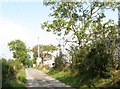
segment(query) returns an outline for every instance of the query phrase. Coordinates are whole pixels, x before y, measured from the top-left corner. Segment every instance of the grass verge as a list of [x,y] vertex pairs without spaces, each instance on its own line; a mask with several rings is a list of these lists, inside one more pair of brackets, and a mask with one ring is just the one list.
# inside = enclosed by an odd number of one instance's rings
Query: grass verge
[[73,87],[79,89],[84,88],[88,89],[88,88],[92,89],[97,87],[98,88],[112,88],[112,89],[120,87],[120,76],[119,78],[120,74],[120,70],[115,73],[114,74],[114,75],[110,77],[105,79],[106,78],[101,78],[97,76],[96,77],[92,76],[94,77],[89,76],[89,74],[84,74],[76,75],[72,74],[69,72],[59,71],[61,72],[53,72],[53,70],[51,74],[51,72],[46,73],[49,75],[52,77],[53,77],[58,80],[60,80],[60,81]]
[[22,68],[18,74],[18,81],[25,86],[23,87],[26,87],[26,77],[25,68],[23,68],[23,70]]
[[72,87],[76,88],[77,89],[82,89],[80,88],[89,89],[94,89],[98,88],[96,89],[103,88],[111,88],[113,89],[117,87],[117,88],[120,87],[120,70],[115,71],[117,72],[113,71],[113,76],[112,76],[108,78],[101,78],[98,76],[90,76],[89,73],[79,74],[79,75],[76,73],[71,73],[69,70],[69,68],[67,71],[63,71],[62,69],[62,71],[58,71],[51,69],[48,70],[43,68],[44,69],[42,69],[38,67],[37,69],[56,79],[59,80],[64,83],[71,86]]
[[17,79],[15,80],[11,80],[7,79],[4,81],[4,85],[3,85],[2,89],[27,89],[26,86],[26,78],[25,69],[24,68],[20,70],[17,76]]

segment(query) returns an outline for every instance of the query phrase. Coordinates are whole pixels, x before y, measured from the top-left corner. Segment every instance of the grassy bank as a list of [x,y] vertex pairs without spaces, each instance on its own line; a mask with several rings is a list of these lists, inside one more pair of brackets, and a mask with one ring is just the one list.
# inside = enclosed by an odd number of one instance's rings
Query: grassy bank
[[26,87],[26,77],[25,68],[24,68],[21,70],[20,71],[18,74],[18,82],[22,83],[20,84],[23,85],[23,87]]
[[26,79],[25,69],[23,69],[25,68],[21,69],[17,75],[17,79],[12,80],[6,79],[4,82],[3,88],[1,89],[27,89],[26,86],[26,81],[25,77]]
[[120,70],[110,72],[112,73],[112,76],[108,78],[101,78],[98,76],[91,76],[87,73],[77,75],[79,74],[75,73],[71,73],[71,71],[69,71],[69,68],[67,71],[63,71],[62,69],[62,71],[58,71],[51,69],[49,69],[49,70],[45,68],[41,68],[41,66],[36,68],[38,69],[50,76],[58,80],[59,80],[64,83],[71,86],[72,87],[79,89],[84,88],[89,89],[87,88],[91,88],[92,89],[97,87],[98,88],[102,88],[100,87],[104,88],[108,87],[113,89],[117,87],[120,87]]
[[97,77],[99,76],[93,77],[92,77],[87,74],[74,75],[69,72],[60,71],[60,72],[53,71],[49,71],[47,74],[55,78],[56,79],[57,79],[64,83],[76,88],[81,88],[79,89],[84,88],[92,88],[96,87],[94,88],[99,87],[97,88],[102,87],[110,87],[108,88],[112,87],[113,88],[120,87],[120,71],[118,71],[114,72],[113,76],[110,77],[105,79],[103,78]]
[[43,64],[39,64],[41,65],[35,67],[35,69],[37,69],[47,74],[51,69],[51,68]]

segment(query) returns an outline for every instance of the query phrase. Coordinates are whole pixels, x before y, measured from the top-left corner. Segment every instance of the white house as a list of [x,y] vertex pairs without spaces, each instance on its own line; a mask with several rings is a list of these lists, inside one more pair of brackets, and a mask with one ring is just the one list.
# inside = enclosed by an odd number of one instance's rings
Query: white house
[[36,61],[36,63],[38,66],[41,62],[42,60],[39,56]]
[[48,60],[44,61],[44,64],[48,65],[49,67],[53,67],[53,63],[55,63],[55,61],[53,60]]

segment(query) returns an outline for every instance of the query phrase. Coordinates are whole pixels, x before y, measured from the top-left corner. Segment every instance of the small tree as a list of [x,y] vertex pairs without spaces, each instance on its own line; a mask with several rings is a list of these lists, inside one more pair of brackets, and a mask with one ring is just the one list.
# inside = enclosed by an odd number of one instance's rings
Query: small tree
[[15,40],[8,43],[8,44],[10,51],[14,52],[13,53],[13,57],[17,60],[19,60],[19,62],[20,62],[24,65],[26,65],[25,61],[29,59],[28,49],[26,47],[25,43],[23,41],[19,40]]
[[[42,65],[44,60],[44,59],[48,57],[49,58],[51,58],[52,55],[48,52],[52,52],[58,49],[56,48],[58,47],[51,45],[39,45],[40,50],[39,48],[40,54],[40,56],[42,60]],[[34,57],[35,60],[38,56],[38,45],[37,45],[33,47],[32,50]]]
[[57,55],[55,59],[54,69],[59,70],[59,71],[63,69],[65,67],[66,61],[65,55],[63,54],[61,50],[59,51],[59,55]]

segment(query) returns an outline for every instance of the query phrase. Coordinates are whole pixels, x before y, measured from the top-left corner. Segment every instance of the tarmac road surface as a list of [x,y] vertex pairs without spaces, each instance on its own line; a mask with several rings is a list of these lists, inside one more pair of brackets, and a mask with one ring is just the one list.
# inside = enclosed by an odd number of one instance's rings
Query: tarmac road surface
[[28,88],[35,87],[39,88],[42,89],[40,88],[49,89],[60,89],[61,88],[62,89],[64,88],[67,89],[65,88],[74,89],[69,86],[57,80],[56,80],[53,78],[49,76],[48,76],[40,71],[33,68],[26,68],[26,72],[27,86]]

